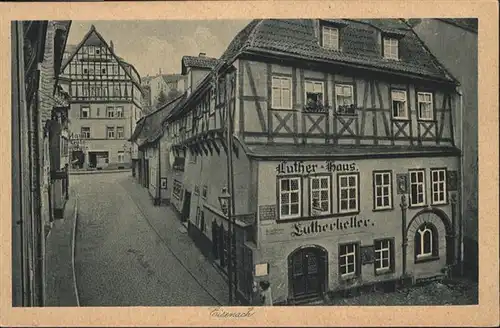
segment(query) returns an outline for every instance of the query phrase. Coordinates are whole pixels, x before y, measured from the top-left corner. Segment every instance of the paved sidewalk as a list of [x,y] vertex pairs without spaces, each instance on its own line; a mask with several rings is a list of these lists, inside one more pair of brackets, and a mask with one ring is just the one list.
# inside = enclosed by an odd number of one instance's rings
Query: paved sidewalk
[[95,174],[113,173],[128,172],[132,173],[132,169],[112,169],[108,170],[69,170],[69,175],[76,175]]
[[226,279],[217,270],[205,257],[195,245],[193,241],[188,235],[186,230],[171,208],[166,206],[157,207],[153,206],[152,201],[146,189],[140,186],[131,176],[121,182],[122,185],[147,219],[149,223],[167,246],[199,283],[223,305],[228,305],[228,287]]
[[64,218],[55,220],[51,230],[47,238],[45,254],[46,258],[46,293],[45,306],[79,306],[76,293],[73,271],[73,238],[76,216],[76,196],[71,194],[66,204],[64,212]]

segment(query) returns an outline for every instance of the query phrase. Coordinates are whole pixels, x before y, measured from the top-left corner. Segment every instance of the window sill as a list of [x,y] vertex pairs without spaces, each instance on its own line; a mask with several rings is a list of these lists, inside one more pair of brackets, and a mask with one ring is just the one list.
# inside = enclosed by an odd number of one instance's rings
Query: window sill
[[[320,220],[324,219],[341,218],[345,218],[350,216],[357,215],[361,212],[359,211],[355,212],[343,213],[332,213],[324,214],[316,216],[301,216],[289,218],[278,218],[275,220],[268,220],[268,221],[273,223],[275,222],[279,224],[280,223],[287,223],[301,221]],[[261,222],[265,222],[267,221],[263,221]]]
[[285,221],[299,220],[304,218],[300,216],[292,216],[290,217],[278,217],[278,221],[287,222]]
[[348,117],[356,117],[358,116],[357,113],[349,113],[335,112],[334,114],[335,116]]
[[416,120],[420,123],[437,123],[437,120],[433,119],[425,119],[419,118]]
[[351,274],[339,275],[339,279],[340,283],[344,284],[348,284],[355,283],[359,280],[360,276],[355,273]]
[[392,205],[391,207],[385,208],[375,208],[371,211],[376,212],[382,212],[393,211],[394,209],[394,208]]
[[306,109],[304,108],[302,112],[306,114],[322,114],[326,115],[329,114],[329,110],[327,108],[321,109]]
[[428,262],[437,261],[441,258],[439,256],[433,255],[432,256],[428,256],[420,258],[416,258],[415,261],[416,265],[418,263],[423,263]]
[[383,269],[375,269],[375,275],[378,276],[386,275],[394,273],[394,270],[391,268],[387,268]]
[[356,215],[360,213],[360,212],[359,208],[358,210],[349,211],[343,212],[339,211],[338,214],[339,215],[343,216],[346,215],[353,215],[357,214]]
[[270,110],[279,111],[285,111],[298,112],[298,110],[297,109],[289,108],[281,108],[271,107]]
[[398,118],[400,117],[396,118],[394,117],[393,116],[392,121],[405,122],[407,122],[411,120],[408,118]]
[[410,209],[418,209],[428,207],[428,205],[426,204],[421,204],[411,205],[411,204],[407,207]]
[[431,203],[431,206],[448,206],[449,204],[449,202],[446,202],[442,203]]
[[324,49],[325,50],[330,51],[341,52],[341,49],[339,48],[325,46],[320,44],[320,47]]

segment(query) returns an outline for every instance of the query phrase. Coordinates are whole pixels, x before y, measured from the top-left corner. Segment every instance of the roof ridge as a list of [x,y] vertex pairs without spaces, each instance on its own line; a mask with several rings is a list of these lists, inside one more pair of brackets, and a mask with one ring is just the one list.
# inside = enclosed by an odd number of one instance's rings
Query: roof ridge
[[260,19],[259,22],[257,22],[250,32],[248,37],[247,38],[247,39],[238,52],[245,50],[243,49],[249,46],[252,46],[254,41],[255,41],[256,35],[256,31],[264,21],[264,19]]

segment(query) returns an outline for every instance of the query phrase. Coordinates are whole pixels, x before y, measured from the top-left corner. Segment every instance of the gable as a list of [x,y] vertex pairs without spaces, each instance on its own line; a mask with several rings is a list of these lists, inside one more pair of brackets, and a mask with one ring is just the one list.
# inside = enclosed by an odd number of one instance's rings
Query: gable
[[[127,77],[142,91],[139,80],[134,77],[131,71],[131,65],[125,62],[120,58],[116,56],[114,52],[98,32],[92,24],[91,28],[74,51],[63,65],[62,74],[65,76],[75,73],[80,74],[84,74],[83,70],[87,68],[92,74],[92,70],[98,69],[101,70],[106,69],[110,74]],[[78,73],[78,66],[83,71]],[[74,65],[77,63],[75,62],[82,63],[82,65]]]

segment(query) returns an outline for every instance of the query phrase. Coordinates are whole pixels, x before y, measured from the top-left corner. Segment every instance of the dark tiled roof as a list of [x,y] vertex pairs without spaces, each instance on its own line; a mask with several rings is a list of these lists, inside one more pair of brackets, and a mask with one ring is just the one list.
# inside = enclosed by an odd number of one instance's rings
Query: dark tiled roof
[[212,69],[217,64],[218,60],[219,59],[215,58],[202,56],[195,57],[197,56],[183,56],[182,59],[182,69],[181,67],[182,74],[186,74],[186,68],[189,67],[203,68],[208,69]]
[[245,145],[247,156],[261,158],[301,158],[305,157],[316,158],[328,157],[329,158],[367,158],[388,157],[402,155],[409,155],[414,154],[420,156],[436,156],[457,155],[461,154],[458,148],[449,146],[391,146],[358,145],[354,146],[348,145],[329,145],[319,144],[315,145],[311,144],[304,145],[286,144],[280,144],[276,145]]
[[[241,52],[269,53],[309,60],[317,60],[365,67],[422,76],[430,78],[450,81],[454,81],[425,48],[409,26],[402,20],[397,19],[334,20],[337,24],[341,21],[344,26],[342,30],[341,44],[342,50],[338,52],[320,47],[315,25],[318,20],[306,19],[265,19],[263,20],[254,20],[235,37],[223,55],[221,59],[231,61]],[[377,35],[377,30],[387,33],[400,35],[400,60],[391,60],[382,58],[379,41]]]
[[137,121],[134,131],[133,131],[131,136],[128,141],[136,141],[139,137],[144,126],[145,118],[146,117],[143,117]]
[[127,71],[135,82],[136,82],[139,86],[141,81],[139,79],[138,81],[138,76],[134,75],[132,71],[136,69],[132,65],[120,58],[120,62],[123,66],[126,71],[127,69]]
[[131,140],[139,139],[142,146],[143,145],[152,142],[156,141],[162,135],[163,131],[163,123],[170,113],[183,98],[183,95],[166,104],[154,112],[144,117],[142,122],[136,126],[136,130],[141,130],[137,133],[134,131],[135,138],[131,138]]

